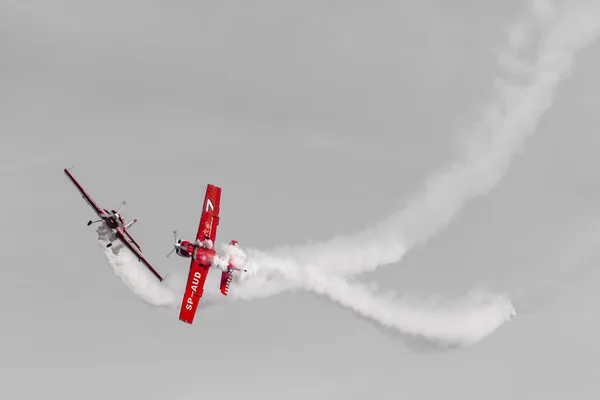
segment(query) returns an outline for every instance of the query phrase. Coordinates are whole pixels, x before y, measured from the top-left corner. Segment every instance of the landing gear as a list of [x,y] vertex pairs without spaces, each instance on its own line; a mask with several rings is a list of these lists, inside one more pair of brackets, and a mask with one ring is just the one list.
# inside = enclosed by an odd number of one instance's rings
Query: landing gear
[[110,244],[109,242],[106,246],[106,248],[110,248],[112,245],[112,241]]
[[88,221],[87,226],[89,226],[94,223],[102,222],[102,219],[94,221],[91,221],[93,220]]

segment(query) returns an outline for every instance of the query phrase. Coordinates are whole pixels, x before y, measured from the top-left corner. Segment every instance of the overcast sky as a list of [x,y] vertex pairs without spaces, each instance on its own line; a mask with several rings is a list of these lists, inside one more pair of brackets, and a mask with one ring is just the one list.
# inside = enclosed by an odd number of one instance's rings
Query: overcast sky
[[443,172],[461,155],[460,146],[482,117],[482,105],[498,101],[494,86],[502,73],[497,56],[508,46],[510,26],[529,15],[521,1],[271,1],[169,2],[128,0],[95,2],[6,0],[0,2],[0,115],[3,199],[1,300],[4,320],[0,347],[3,397],[18,399],[198,399],[206,396],[313,399],[384,398],[437,399],[443,396],[465,399],[596,399],[600,391],[597,338],[600,333],[600,318],[594,307],[599,301],[600,188],[598,95],[600,59],[597,42],[578,52],[572,74],[551,93],[554,100],[496,187],[467,204],[444,229],[410,251],[399,261],[367,275],[384,289],[421,299],[457,299],[476,287],[507,294],[518,315],[477,345],[446,351],[427,348],[323,297],[302,291],[201,309],[191,327],[178,321],[176,310],[147,306],[113,273],[86,222],[95,216],[61,171],[75,165],[74,174],[104,208],[114,208],[126,199],[125,217],[140,219],[131,232],[148,257],[164,274],[185,275],[190,262],[177,257],[165,258],[172,245],[172,229],[189,238],[196,232],[206,182],[223,187],[218,243],[236,239],[245,247],[264,251],[286,245],[300,245],[358,231],[401,209],[422,187],[432,173]]

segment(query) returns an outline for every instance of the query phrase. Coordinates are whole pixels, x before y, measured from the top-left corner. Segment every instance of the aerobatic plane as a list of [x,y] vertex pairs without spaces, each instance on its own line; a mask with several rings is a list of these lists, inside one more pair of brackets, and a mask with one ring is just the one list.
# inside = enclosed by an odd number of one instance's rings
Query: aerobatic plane
[[113,209],[109,211],[106,209],[100,208],[97,204],[73,176],[68,169],[63,169],[67,176],[79,191],[82,196],[101,219],[94,221],[90,220],[87,224],[89,226],[95,223],[103,222],[113,230],[113,239],[108,243],[106,247],[111,247],[114,241],[118,239],[138,257],[138,261],[142,262],[162,283],[164,279],[141,253],[141,249],[139,245],[130,235],[127,230],[137,222],[137,218],[127,223],[121,214],[122,208],[127,204],[124,200],[118,211]]
[[[174,248],[167,254],[167,258],[175,251],[178,256],[191,259],[185,293],[182,302],[179,319],[184,322],[192,324],[199,303],[204,291],[204,286],[210,267],[214,266],[222,270],[220,286],[220,290],[223,295],[227,296],[234,270],[244,270],[231,264],[229,260],[220,258],[215,251],[214,246],[219,219],[221,192],[221,188],[212,184],[208,184],[206,192],[198,230],[194,241],[182,240],[177,237],[177,231],[174,231]],[[235,246],[239,243],[233,239],[230,244]]]

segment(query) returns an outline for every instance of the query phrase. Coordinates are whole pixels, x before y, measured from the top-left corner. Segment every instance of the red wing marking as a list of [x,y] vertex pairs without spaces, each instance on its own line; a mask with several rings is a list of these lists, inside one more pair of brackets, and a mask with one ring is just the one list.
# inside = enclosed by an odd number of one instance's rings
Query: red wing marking
[[195,316],[196,311],[203,293],[205,281],[208,274],[209,268],[201,266],[192,258],[185,293],[182,302],[179,319],[184,322],[192,324]]
[[221,188],[208,183],[207,187],[202,212],[200,222],[196,237],[196,240],[203,240],[205,236],[209,236],[213,243],[215,243],[218,223],[219,223],[220,202],[221,196]]

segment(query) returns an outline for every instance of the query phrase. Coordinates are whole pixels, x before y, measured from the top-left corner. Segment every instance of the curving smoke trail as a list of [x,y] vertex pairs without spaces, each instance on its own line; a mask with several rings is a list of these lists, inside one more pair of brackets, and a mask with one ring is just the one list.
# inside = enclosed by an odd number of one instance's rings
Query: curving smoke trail
[[179,307],[183,293],[179,294],[171,288],[161,284],[151,272],[146,267],[139,263],[136,257],[122,244],[116,240],[111,248],[106,248],[113,230],[102,222],[96,230],[98,237],[98,244],[103,250],[109,264],[113,271],[134,294],[149,305],[160,307]]
[[[470,200],[486,194],[496,186],[508,169],[512,160],[521,149],[525,141],[536,132],[537,125],[544,112],[551,107],[558,84],[569,76],[574,65],[576,53],[597,39],[600,28],[600,7],[597,1],[566,0],[560,8],[545,1],[532,1],[530,18],[516,25],[510,31],[510,46],[499,58],[506,71],[514,79],[497,79],[498,97],[486,110],[481,121],[474,126],[472,134],[465,140],[463,158],[444,170],[429,177],[420,193],[409,200],[404,209],[390,216],[378,224],[352,236],[336,237],[326,242],[276,248],[270,253],[302,263],[316,263],[328,272],[348,276],[375,270],[381,266],[400,261],[410,249],[425,242],[441,232],[459,213]],[[527,50],[534,51],[533,60],[529,60],[523,55]],[[533,43],[536,31],[540,34],[536,47]]]
[[[204,295],[200,304],[200,308],[242,300],[248,301],[253,299],[270,297],[285,291],[304,290],[325,296],[361,315],[370,318],[382,326],[395,329],[403,334],[418,335],[432,340],[450,344],[471,344],[479,341],[492,333],[515,314],[512,304],[503,296],[488,294],[482,291],[474,291],[459,301],[447,304],[439,304],[429,301],[425,304],[405,299],[394,299],[393,295],[377,294],[365,285],[351,284],[344,278],[320,273],[315,266],[303,266],[283,261],[258,251],[249,257],[240,249],[225,245],[222,250],[238,265],[244,265],[248,272],[237,273],[233,284],[234,288],[228,297],[222,296],[219,290],[219,271],[212,271],[206,282]],[[119,243],[110,248],[105,248],[110,229],[102,225],[98,230],[99,245],[103,248],[109,264],[115,273],[134,294],[148,304],[159,307],[179,309],[187,277],[185,272],[173,275],[167,280],[167,284],[162,284]]]
[[248,271],[237,276],[229,300],[251,300],[257,298],[269,297],[286,291],[303,290],[324,296],[364,317],[370,318],[377,323],[405,334],[421,336],[433,341],[457,344],[471,344],[479,341],[492,333],[517,313],[507,296],[487,293],[483,290],[474,290],[462,299],[454,302],[428,301],[419,302],[405,298],[395,298],[394,293],[380,294],[375,293],[376,289],[354,282],[349,282],[346,278],[321,272],[317,265],[302,265],[281,259],[256,250],[250,250],[248,259],[253,261],[244,264]]
[[[464,159],[428,179],[422,192],[410,201],[404,209],[361,235],[335,238],[326,243],[282,248],[268,253],[253,249],[248,251],[248,258],[243,252],[233,255],[250,271],[236,276],[229,297],[225,298],[218,291],[218,275],[213,271],[206,283],[206,292],[201,304],[207,306],[216,303],[268,297],[287,291],[306,290],[325,296],[363,316],[404,333],[423,336],[433,340],[455,343],[473,343],[492,333],[516,313],[508,297],[488,294],[482,291],[472,293],[455,303],[441,305],[431,302],[416,302],[377,293],[363,285],[349,282],[347,276],[375,269],[379,266],[399,261],[411,248],[428,240],[448,225],[468,201],[491,190],[500,180],[526,139],[533,134],[541,115],[551,106],[556,87],[570,72],[576,52],[596,39],[599,27],[598,9],[595,3],[570,0],[560,10],[543,1],[533,1],[531,19],[517,25],[511,30],[511,44],[501,60],[513,77],[527,82],[523,84],[498,81],[499,98],[488,109],[483,120],[475,128],[475,134],[465,142]],[[149,304],[179,308],[186,274],[170,277],[170,286],[162,285],[153,279],[129,252],[106,249],[106,256],[112,268],[132,291]],[[530,63],[518,54],[532,43],[534,31],[544,33],[537,44],[534,60]]]

